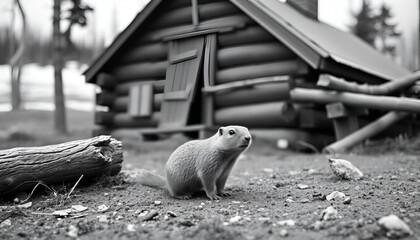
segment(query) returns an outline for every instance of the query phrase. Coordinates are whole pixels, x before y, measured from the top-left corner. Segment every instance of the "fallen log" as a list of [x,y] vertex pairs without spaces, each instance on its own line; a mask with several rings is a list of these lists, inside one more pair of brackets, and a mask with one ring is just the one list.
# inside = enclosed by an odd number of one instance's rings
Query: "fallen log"
[[16,192],[30,190],[41,181],[47,185],[59,184],[76,181],[83,175],[83,180],[89,179],[106,175],[115,175],[119,173],[122,167],[123,157],[122,146],[121,142],[109,136],[99,136],[90,139],[74,141],[60,144],[38,147],[16,148],[0,151],[0,194],[2,196]]
[[350,92],[367,94],[374,95],[388,95],[392,93],[410,86],[420,79],[420,70],[395,80],[379,85],[371,85],[363,84],[363,85],[346,81],[346,80],[338,78],[325,74],[320,75],[317,85],[323,87],[328,88],[333,90]]
[[376,109],[390,111],[400,111],[405,112],[420,113],[420,100],[416,99],[399,97],[379,96],[375,96],[363,94],[355,93],[345,93],[333,91],[327,91],[315,89],[310,89],[296,88],[290,91],[291,99],[293,102],[307,103],[309,102],[319,104],[327,104],[335,102],[341,102],[347,105],[356,107]]
[[395,123],[409,115],[409,113],[391,111],[381,117],[375,121],[369,124],[339,140],[325,147],[323,151],[329,153],[336,153],[343,152],[347,150],[357,144],[382,132]]

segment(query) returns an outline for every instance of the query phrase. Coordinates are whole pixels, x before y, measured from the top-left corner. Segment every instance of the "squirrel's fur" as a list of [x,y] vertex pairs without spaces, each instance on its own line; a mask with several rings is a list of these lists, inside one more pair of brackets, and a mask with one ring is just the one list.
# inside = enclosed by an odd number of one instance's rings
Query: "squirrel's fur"
[[239,156],[248,148],[251,143],[251,135],[246,127],[238,126],[229,126],[225,127],[221,127],[216,134],[209,138],[201,140],[194,140],[183,144],[174,151],[169,158],[166,164],[166,179],[144,170],[137,179],[142,185],[164,189],[168,190],[172,196],[183,199],[188,199],[195,193],[204,190],[209,198],[213,200],[220,199],[221,196],[230,196],[224,190],[225,184],[234,164]]

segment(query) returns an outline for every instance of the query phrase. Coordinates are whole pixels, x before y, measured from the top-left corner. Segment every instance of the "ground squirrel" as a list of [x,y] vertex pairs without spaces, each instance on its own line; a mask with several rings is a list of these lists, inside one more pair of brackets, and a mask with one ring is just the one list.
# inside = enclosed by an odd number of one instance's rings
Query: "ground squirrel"
[[231,194],[224,192],[225,183],[237,159],[251,144],[251,135],[246,127],[238,126],[228,126],[219,128],[216,134],[209,138],[201,140],[194,140],[183,144],[174,151],[169,158],[166,164],[166,179],[144,170],[137,179],[142,185],[164,189],[168,190],[170,194],[174,197],[182,199],[188,199],[195,193],[204,190],[207,196],[212,200],[217,200],[224,196],[228,196]]

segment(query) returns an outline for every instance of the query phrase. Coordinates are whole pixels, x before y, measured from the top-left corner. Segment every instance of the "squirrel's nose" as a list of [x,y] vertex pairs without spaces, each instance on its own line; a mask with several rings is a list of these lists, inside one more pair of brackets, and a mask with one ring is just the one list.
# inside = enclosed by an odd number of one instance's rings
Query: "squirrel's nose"
[[249,137],[245,137],[245,140],[249,142],[251,138]]

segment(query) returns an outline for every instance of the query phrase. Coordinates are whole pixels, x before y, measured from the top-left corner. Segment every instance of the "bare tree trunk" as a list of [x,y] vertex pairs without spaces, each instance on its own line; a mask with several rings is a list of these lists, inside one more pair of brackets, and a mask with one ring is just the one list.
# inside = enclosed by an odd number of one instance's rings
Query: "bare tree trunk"
[[63,61],[62,56],[64,52],[63,49],[64,40],[61,33],[60,29],[61,7],[61,0],[54,0],[54,5],[53,28],[53,52],[54,72],[54,76],[55,82],[54,86],[55,96],[55,130],[59,133],[67,133],[66,115],[65,106],[65,101],[63,91],[63,84],[62,75]]
[[15,5],[17,5],[21,15],[22,19],[22,31],[21,38],[19,42],[18,49],[14,53],[14,40],[15,42],[13,31],[13,26],[11,32],[11,43],[10,41],[11,47],[11,58],[9,62],[11,69],[11,96],[12,110],[17,110],[21,108],[21,93],[20,89],[21,81],[20,81],[22,66],[22,62],[21,58],[23,55],[25,49],[26,27],[26,19],[24,11],[21,5],[19,0],[14,0],[12,10],[12,27],[15,21]]

